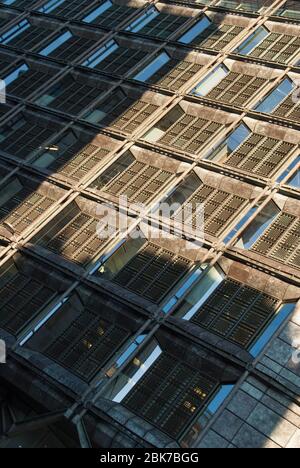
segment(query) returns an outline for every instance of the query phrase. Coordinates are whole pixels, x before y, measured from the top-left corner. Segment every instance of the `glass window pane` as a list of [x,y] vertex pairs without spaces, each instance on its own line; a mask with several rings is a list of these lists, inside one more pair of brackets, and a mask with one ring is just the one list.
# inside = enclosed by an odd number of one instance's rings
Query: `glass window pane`
[[188,44],[190,43],[207,28],[211,25],[212,22],[210,21],[208,17],[205,16],[180,38],[178,41],[184,44]]

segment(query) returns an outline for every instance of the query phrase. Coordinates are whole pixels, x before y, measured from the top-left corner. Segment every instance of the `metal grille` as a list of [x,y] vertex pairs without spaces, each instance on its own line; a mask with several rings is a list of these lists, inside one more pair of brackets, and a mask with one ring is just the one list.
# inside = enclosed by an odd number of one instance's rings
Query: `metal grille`
[[47,90],[47,95],[55,97],[47,106],[64,112],[68,112],[76,115],[80,113],[96,99],[99,97],[104,90],[104,86],[100,87],[98,82],[94,84],[86,84],[83,79],[82,82],[69,74],[57,83],[49,90]]
[[65,18],[75,18],[81,12],[90,5],[91,1],[92,0],[64,0],[63,3],[51,11],[51,15],[63,16]]
[[266,177],[269,177],[275,173],[278,168],[284,164],[296,147],[296,145],[270,138],[257,134],[251,134],[245,142],[234,151],[224,163],[226,165],[232,167],[241,169],[251,173]]
[[122,404],[138,415],[149,421],[163,431],[173,438],[177,439],[189,425],[215,391],[217,387],[217,382],[209,376],[205,375],[193,368],[167,353],[163,353],[155,362],[147,372],[135,385],[133,389],[123,400]]
[[40,148],[42,144],[46,141],[55,133],[54,129],[47,128],[46,123],[35,123],[29,120],[21,119],[10,124],[8,124],[0,130],[4,134],[4,138],[3,142],[5,142],[2,149],[7,153],[19,158],[24,159],[30,156],[30,154]]
[[290,265],[300,269],[300,219],[287,213],[281,213],[251,249],[253,251],[274,259],[287,265]]
[[156,84],[162,87],[169,89],[178,90],[186,83],[193,78],[195,74],[201,70],[202,65],[187,62],[173,59],[166,64],[145,82],[152,84]]
[[0,218],[2,223],[5,222],[13,226],[16,233],[19,234],[24,230],[32,225],[44,212],[48,210],[55,201],[52,199],[32,190],[29,188],[23,188],[7,202],[3,205],[0,206]]
[[221,50],[225,47],[243,31],[242,27],[225,24],[219,26],[215,24],[212,24],[193,40],[192,43],[200,47],[218,50]]
[[84,37],[73,36],[54,50],[47,56],[62,60],[70,63],[75,60],[83,54],[87,52],[90,48],[94,46],[96,41],[95,39],[88,39]]
[[161,192],[162,188],[168,180],[172,177],[172,173],[137,161],[133,159],[133,162],[113,179],[110,183],[104,185],[102,182],[104,178],[100,176],[93,184],[93,187],[100,189],[115,196],[126,196],[130,202],[143,203],[147,202],[156,194]]
[[234,105],[240,106],[244,106],[248,101],[254,97],[257,92],[261,89],[268,80],[261,78],[257,78],[254,76],[230,72],[211,92],[206,95],[207,98],[215,99],[215,100]]
[[264,328],[275,314],[279,306],[278,300],[270,296],[235,281],[228,279],[223,281],[217,289],[191,319],[192,322],[213,332],[243,347],[248,347]]
[[10,277],[9,281],[0,284],[0,326],[16,336],[26,324],[36,316],[42,308],[46,306],[56,295],[55,291],[47,286],[26,274],[16,272]]
[[79,209],[76,207],[68,213],[58,217],[58,218],[52,222],[57,224],[51,229],[51,224],[47,231],[51,230],[51,239],[43,239],[39,242],[42,246],[71,261],[83,265],[88,264],[101,250],[107,239],[101,237],[100,232],[109,229],[105,223],[101,223],[98,219],[83,212],[78,212]]
[[79,181],[93,169],[109,153],[109,149],[100,148],[94,145],[89,144],[82,148],[82,144],[80,141],[67,149],[54,161],[48,166],[49,170],[59,173],[66,177]]
[[136,255],[114,278],[114,282],[155,303],[160,302],[165,296],[188,272],[191,266],[191,262],[185,258],[177,255],[158,246],[149,242],[146,246],[139,251]]
[[[54,336],[51,337],[50,342],[45,351],[46,355],[82,378],[87,381],[91,380],[97,372],[115,353],[123,344],[129,336],[129,332],[114,324],[102,319],[99,313],[103,304],[97,306],[93,305],[86,305],[83,311],[78,318],[66,326],[62,332],[53,329]],[[115,315],[112,309],[112,317]],[[61,309],[60,314],[65,312]]]
[[203,145],[218,131],[222,128],[222,124],[183,113],[175,123],[169,127],[165,134],[157,141],[159,143],[177,148],[184,151],[192,152],[198,152]]
[[26,50],[31,50],[40,44],[41,41],[45,40],[52,31],[46,30],[44,27],[32,25],[29,28],[11,40],[7,45]]
[[167,39],[170,35],[176,32],[189,18],[182,16],[178,16],[170,14],[160,13],[160,14],[140,30],[138,34],[143,34],[154,37],[163,39]]
[[101,123],[103,125],[112,127],[130,134],[137,129],[142,124],[158,109],[158,106],[142,100],[138,100],[127,96],[121,92],[114,92],[114,95],[107,98],[99,105],[100,110],[106,114]]
[[248,55],[253,57],[277,62],[281,63],[285,63],[289,62],[292,57],[299,50],[300,44],[300,37],[295,37],[290,35],[286,35],[277,33],[271,33],[252,51]]
[[14,81],[7,87],[7,92],[11,94],[20,98],[24,99],[31,95],[34,92],[38,90],[40,86],[44,85],[54,74],[56,72],[44,72],[31,69],[22,74]]
[[[185,202],[179,212],[176,213],[175,218],[183,219],[186,225],[190,224],[195,229],[202,225],[200,215],[203,206],[204,210],[204,228],[206,233],[216,236],[220,234],[235,218],[247,203],[247,200],[241,196],[233,195],[229,193],[215,188],[205,184],[202,184],[200,188],[190,197]],[[184,218],[181,214],[184,213]]]
[[110,8],[103,12],[90,23],[95,24],[99,26],[107,27],[111,29],[116,27],[124,21],[128,19],[133,13],[137,11],[137,8],[127,6],[123,6],[115,4],[113,4]]
[[294,91],[292,91],[284,100],[281,104],[279,104],[276,108],[272,113],[272,114],[281,118],[286,118],[297,121],[297,122],[300,121],[300,111],[299,100],[298,98],[294,96]]
[[94,68],[104,72],[121,75],[122,76],[128,73],[128,71],[137,65],[145,56],[145,51],[139,50],[135,50],[130,48],[122,47],[117,47],[119,48],[102,61]]
[[[14,0],[13,4],[11,5],[14,7],[25,9],[29,9],[30,8],[35,4],[37,3],[37,0]],[[0,5],[2,5],[7,6],[4,1],[0,1]]]

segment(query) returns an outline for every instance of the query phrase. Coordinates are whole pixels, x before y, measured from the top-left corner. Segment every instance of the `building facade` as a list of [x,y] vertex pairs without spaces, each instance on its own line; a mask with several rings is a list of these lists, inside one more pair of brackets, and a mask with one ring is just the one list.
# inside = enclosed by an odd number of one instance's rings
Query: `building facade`
[[[0,338],[7,351],[0,368],[0,447],[11,447],[268,448],[300,447],[300,22],[300,2],[282,0],[171,0],[2,0],[0,6],[0,183]],[[161,202],[177,208],[166,214],[158,208]],[[185,213],[184,234],[180,221]]]

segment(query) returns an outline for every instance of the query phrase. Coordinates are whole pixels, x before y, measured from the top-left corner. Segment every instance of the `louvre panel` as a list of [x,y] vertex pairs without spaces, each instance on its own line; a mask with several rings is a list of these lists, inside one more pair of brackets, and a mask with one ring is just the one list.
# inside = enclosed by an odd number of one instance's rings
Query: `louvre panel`
[[286,118],[298,121],[300,120],[300,109],[298,101],[294,98],[294,93],[292,92],[293,93],[288,96],[287,96],[285,100],[277,107],[273,113],[273,115],[283,118]]
[[202,65],[190,63],[189,62],[176,60],[172,59],[166,64],[158,71],[151,77],[146,81],[151,84],[155,84],[168,89],[178,90],[192,78],[193,78],[195,74],[201,70]]
[[193,44],[205,48],[220,50],[225,47],[243,31],[242,27],[224,24],[218,27],[216,24],[212,24],[193,40]]
[[141,50],[135,50],[130,48],[122,47],[118,47],[118,49],[111,54],[106,58],[99,63],[95,68],[101,71],[122,76],[128,73],[128,71],[137,65],[145,56],[145,51]]
[[277,62],[282,63],[286,63],[290,61],[290,60],[300,47],[300,38],[288,35],[285,35],[277,33],[270,33],[265,40],[264,40],[251,52],[248,55],[253,57]]
[[107,98],[100,106],[101,111],[105,112],[106,116],[101,120],[101,124],[105,126],[109,126],[121,131],[128,133],[132,133],[134,131],[142,124],[158,109],[157,105],[150,104],[144,101],[131,98],[124,95],[117,95],[115,99]]
[[120,285],[146,298],[155,303],[160,302],[164,297],[188,272],[192,263],[188,260],[151,243],[148,243],[144,248],[140,250],[132,260],[128,262],[126,266],[115,276],[114,281]]
[[37,71],[33,69],[21,74],[19,78],[11,83],[7,88],[8,93],[18,97],[24,99],[28,98],[31,94],[35,92],[49,80],[55,73],[48,73]]
[[251,173],[266,177],[270,177],[287,161],[291,154],[291,152],[295,150],[296,146],[292,144],[263,136],[264,135],[251,134],[244,143],[235,150],[224,163],[226,165],[231,167],[238,168]]
[[84,265],[90,262],[92,258],[96,256],[101,251],[102,247],[105,242],[105,238],[102,239],[98,232],[106,228],[106,226],[102,226],[97,219],[84,213],[80,213],[71,217],[71,220],[62,219],[59,223],[60,229],[52,236],[51,240],[47,242],[42,240],[40,244],[67,259],[76,263]]
[[[86,305],[80,316],[61,332],[57,331],[45,351],[45,355],[57,362],[86,381],[90,381],[95,375],[115,353],[123,344],[129,336],[129,332],[114,324],[102,319],[99,315],[98,307]],[[63,314],[63,308],[60,313]]]
[[105,156],[109,153],[109,149],[99,148],[95,145],[89,144],[82,148],[82,142],[77,142],[76,144],[64,151],[62,155],[58,158],[49,166],[49,170],[55,171],[65,176],[77,181],[81,180],[85,176],[103,160]]
[[51,108],[76,115],[79,114],[94,101],[99,97],[104,90],[104,86],[100,87],[99,85],[89,85],[82,83],[78,80],[74,79],[72,75],[68,75],[59,82],[54,85],[50,90],[47,90],[47,94],[55,98],[46,106]]
[[99,16],[94,19],[91,24],[96,24],[99,26],[110,28],[116,28],[120,24],[129,18],[133,13],[137,11],[137,8],[113,4],[110,8],[105,11]]
[[31,50],[37,46],[50,35],[52,31],[44,29],[43,27],[31,25],[29,28],[11,40],[7,45],[26,50]]
[[36,316],[40,309],[48,304],[55,297],[55,291],[34,279],[29,276],[18,272],[16,272],[4,285],[0,286],[0,326],[16,336],[26,324]]
[[218,131],[222,128],[222,124],[185,114],[184,113],[173,125],[168,128],[166,132],[158,141],[159,143],[177,148],[184,151],[192,152],[198,152],[203,145]]
[[255,337],[259,335],[266,325],[275,314],[279,306],[278,300],[261,292],[230,279],[226,279],[221,284],[191,319],[192,322],[213,332],[245,348],[249,346]]
[[33,192],[29,189],[24,188],[20,191],[7,202],[0,207],[0,212],[1,222],[5,222],[12,226],[17,234],[19,234],[24,230],[32,225],[42,214],[48,210],[55,201],[36,192]]
[[139,34],[143,34],[154,37],[163,39],[167,39],[170,35],[177,31],[189,18],[182,16],[178,16],[170,14],[161,13],[143,28],[139,32]]
[[160,169],[140,162],[134,161],[129,167],[120,173],[108,184],[103,187],[101,186],[102,176],[95,180],[93,184],[93,187],[100,189],[115,196],[126,196],[130,202],[143,203],[149,202],[157,193],[159,193],[168,180],[172,177],[172,173]]
[[41,144],[45,142],[54,134],[55,130],[46,127],[46,124],[40,123],[34,123],[21,118],[20,120],[12,124],[8,124],[1,129],[3,132],[5,138],[3,141],[5,142],[2,148],[5,152],[21,159],[25,159],[41,147]]
[[173,438],[178,438],[195,416],[196,416],[213,393],[217,386],[217,382],[184,363],[180,362],[169,354],[163,353],[134,387],[132,391],[128,394],[122,402],[125,406],[135,413],[147,420]]
[[254,97],[254,96],[262,87],[268,80],[261,78],[257,78],[254,76],[247,75],[230,72],[222,81],[221,83],[214,88],[211,92],[206,95],[207,98],[215,99],[215,100],[234,105],[242,106],[246,105],[247,102]]
[[50,53],[48,57],[52,57],[56,59],[63,60],[69,63],[78,59],[81,55],[85,53],[91,48],[95,45],[96,39],[88,39],[84,37],[79,37],[73,35],[73,36]]
[[80,13],[90,5],[91,1],[92,0],[64,0],[64,2],[49,13],[52,15],[63,16],[63,17],[72,19],[79,15]]
[[203,205],[204,213],[205,232],[215,236],[221,233],[226,227],[236,216],[239,211],[245,206],[247,199],[227,193],[227,192],[218,190],[208,185],[202,184],[200,188],[183,204],[181,210],[175,215],[180,219],[184,219],[185,224],[190,224],[195,229],[201,229],[202,227],[201,218],[199,218],[199,213],[201,213],[201,208]]
[[285,264],[299,268],[300,266],[299,260],[300,248],[300,219],[287,213],[282,213],[277,218],[264,233],[252,248],[253,251],[274,259]]

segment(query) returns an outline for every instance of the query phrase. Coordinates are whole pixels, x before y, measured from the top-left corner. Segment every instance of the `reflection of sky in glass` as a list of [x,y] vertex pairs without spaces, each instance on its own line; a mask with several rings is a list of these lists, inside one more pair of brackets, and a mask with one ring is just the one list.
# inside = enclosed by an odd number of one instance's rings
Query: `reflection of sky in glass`
[[276,107],[287,97],[295,87],[295,84],[291,80],[287,78],[270,94],[253,109],[260,112],[269,113],[273,112]]
[[251,52],[268,36],[269,32],[268,30],[263,27],[260,27],[236,49],[236,53],[238,53],[242,55],[247,55]]

